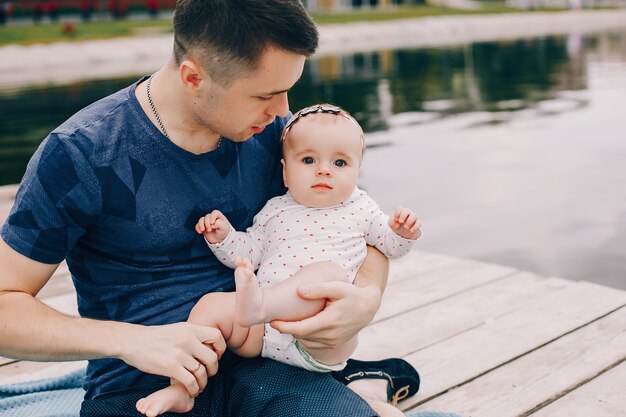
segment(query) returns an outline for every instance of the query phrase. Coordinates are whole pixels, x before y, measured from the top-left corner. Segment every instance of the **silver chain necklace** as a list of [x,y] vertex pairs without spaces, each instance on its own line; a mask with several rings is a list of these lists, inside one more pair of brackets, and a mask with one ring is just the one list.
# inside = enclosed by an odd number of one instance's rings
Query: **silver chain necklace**
[[169,136],[163,124],[155,106],[152,99],[150,90],[151,84],[151,82],[154,76],[154,74],[149,77],[149,78],[147,82],[147,94],[148,100],[154,115],[164,136],[168,138],[169,140]]
[[[169,136],[163,124],[155,106],[152,99],[150,90],[151,86],[151,82],[155,74],[152,74],[148,79],[146,88],[148,100],[153,113],[164,136],[169,139]],[[219,148],[222,142],[223,137],[220,136],[217,146]]]

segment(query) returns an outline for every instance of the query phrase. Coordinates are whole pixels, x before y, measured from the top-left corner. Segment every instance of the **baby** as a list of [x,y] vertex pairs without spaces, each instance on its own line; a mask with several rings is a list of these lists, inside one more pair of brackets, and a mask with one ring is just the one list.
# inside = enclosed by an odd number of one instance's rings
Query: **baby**
[[[356,347],[357,337],[340,346],[332,348],[304,348],[291,334],[281,334],[267,323],[274,320],[295,321],[313,316],[324,308],[326,300],[305,300],[297,295],[297,288],[305,283],[338,280],[352,283],[367,254],[367,244],[377,247],[388,258],[397,258],[409,252],[421,234],[420,224],[415,213],[405,208],[397,208],[392,219],[385,215],[368,195],[356,187],[364,150],[364,133],[354,118],[339,107],[323,104],[305,108],[295,114],[283,131],[283,170],[284,182],[289,191],[284,195],[271,199],[255,217],[253,225],[244,232],[235,231],[225,216],[216,210],[199,219],[195,230],[204,236],[211,249],[222,263],[235,269],[236,293],[208,293],[194,307],[188,320],[195,323],[219,328],[231,350],[243,357],[262,356],[313,371],[322,372],[341,370]],[[187,412],[193,407],[193,400],[183,386],[173,381],[171,385],[137,402],[137,409],[149,417],[168,411]]]

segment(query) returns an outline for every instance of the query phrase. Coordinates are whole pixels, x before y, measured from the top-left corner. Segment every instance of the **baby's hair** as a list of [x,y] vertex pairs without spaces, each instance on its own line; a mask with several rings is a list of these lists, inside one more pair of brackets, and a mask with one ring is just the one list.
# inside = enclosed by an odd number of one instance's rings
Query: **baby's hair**
[[[288,134],[293,126],[297,123],[297,121],[309,115],[329,114],[339,116],[348,120],[358,128],[360,136],[362,150],[362,154],[365,150],[364,137],[364,133],[361,127],[354,117],[340,107],[332,104],[322,103],[303,108],[294,114],[292,118],[287,123],[282,133],[281,140],[284,144]],[[324,120],[324,118],[319,118],[319,120]]]

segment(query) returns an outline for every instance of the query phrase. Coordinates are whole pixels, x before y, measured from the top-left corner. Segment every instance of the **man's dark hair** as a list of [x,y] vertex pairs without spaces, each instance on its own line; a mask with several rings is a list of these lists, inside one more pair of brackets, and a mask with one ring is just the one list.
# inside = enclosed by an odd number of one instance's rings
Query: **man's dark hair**
[[176,64],[180,64],[188,54],[196,58],[215,82],[225,85],[229,84],[238,74],[255,69],[262,54],[270,46],[286,51],[309,57],[314,53],[318,45],[318,32],[314,23],[300,0],[177,0],[173,19],[174,29],[174,57]]

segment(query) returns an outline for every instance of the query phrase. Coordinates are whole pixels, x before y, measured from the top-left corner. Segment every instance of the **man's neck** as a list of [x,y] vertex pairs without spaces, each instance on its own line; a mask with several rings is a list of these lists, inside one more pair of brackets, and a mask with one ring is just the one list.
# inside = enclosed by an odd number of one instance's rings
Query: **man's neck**
[[[155,73],[152,78],[150,88],[151,104],[147,92],[147,82],[141,83],[136,90],[136,96],[143,110],[151,121],[172,143],[189,152],[196,154],[206,153],[217,148],[221,137],[196,121],[190,106],[191,98],[187,97],[180,86],[177,72],[165,66]],[[161,124],[157,119],[155,112],[159,117]]]

